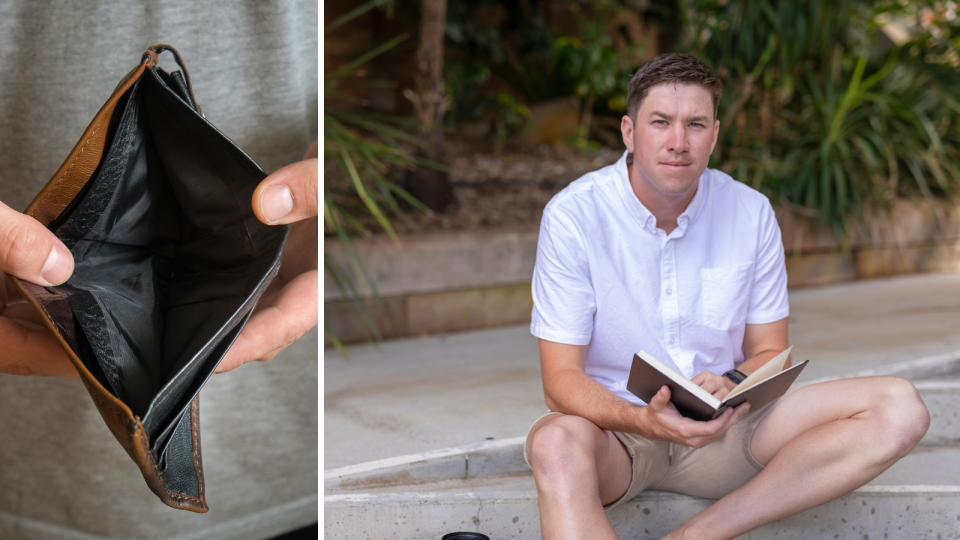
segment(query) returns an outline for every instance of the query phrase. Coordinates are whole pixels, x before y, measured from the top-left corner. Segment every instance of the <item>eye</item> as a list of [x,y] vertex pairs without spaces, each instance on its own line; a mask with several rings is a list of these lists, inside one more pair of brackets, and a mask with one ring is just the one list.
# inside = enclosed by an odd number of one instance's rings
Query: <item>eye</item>
[[655,125],[659,125],[663,126],[668,125],[666,121],[661,119],[657,119],[659,120],[654,120],[653,124]]
[[692,127],[697,128],[701,128],[705,127],[703,124],[694,122],[695,123],[688,124]]

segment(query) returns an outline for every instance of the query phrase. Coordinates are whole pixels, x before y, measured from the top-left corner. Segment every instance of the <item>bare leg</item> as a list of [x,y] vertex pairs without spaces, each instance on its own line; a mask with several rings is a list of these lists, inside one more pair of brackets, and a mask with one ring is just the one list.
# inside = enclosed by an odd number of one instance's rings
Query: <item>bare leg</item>
[[628,452],[611,432],[602,430],[588,420],[570,415],[557,415],[549,418],[532,436],[529,457],[537,486],[542,538],[549,540],[567,538],[617,539],[616,535],[602,507],[615,501],[628,490],[631,477],[631,462]]
[[667,538],[730,539],[768,523],[812,508],[848,493],[873,479],[913,449],[929,427],[929,414],[913,384],[896,377],[873,377],[833,381],[801,388],[783,400],[758,426],[751,442],[751,453],[767,467],[751,480],[690,519]]

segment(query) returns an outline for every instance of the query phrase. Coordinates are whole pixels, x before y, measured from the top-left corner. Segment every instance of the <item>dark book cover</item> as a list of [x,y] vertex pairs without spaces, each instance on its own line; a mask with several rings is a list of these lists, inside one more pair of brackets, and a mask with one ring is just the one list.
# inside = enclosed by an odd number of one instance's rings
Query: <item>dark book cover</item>
[[644,360],[639,355],[635,354],[626,389],[648,404],[656,394],[664,384],[670,389],[672,402],[683,416],[697,420],[706,421],[711,419],[723,411],[723,406],[716,408],[702,399]]
[[[708,421],[718,416],[729,406],[734,407],[744,402],[750,402],[752,410],[756,410],[784,394],[793,383],[809,360],[804,361],[780,372],[754,385],[733,397],[727,402],[723,402],[707,394],[706,399],[696,395],[694,391],[684,387],[684,383],[675,380],[635,354],[626,389],[648,404],[664,384],[671,390],[671,401],[683,416],[700,421]],[[694,385],[674,371],[672,376],[682,378],[689,385]]]
[[731,408],[745,402],[749,402],[752,410],[757,410],[783,395],[797,378],[804,367],[808,364],[809,360],[804,361],[784,370],[773,376],[758,383],[737,395],[725,400],[725,404]]

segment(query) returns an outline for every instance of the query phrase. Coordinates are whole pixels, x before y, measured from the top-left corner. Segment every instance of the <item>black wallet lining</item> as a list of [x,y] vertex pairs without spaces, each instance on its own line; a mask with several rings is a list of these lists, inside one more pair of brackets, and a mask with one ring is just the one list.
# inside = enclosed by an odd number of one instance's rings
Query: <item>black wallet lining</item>
[[100,382],[140,416],[158,463],[163,463],[167,442],[176,430],[189,436],[189,404],[238,334],[258,298],[277,270],[287,227],[269,227],[256,220],[249,205],[253,190],[265,175],[252,160],[211,125],[166,83],[177,80],[152,67],[128,91],[115,113],[120,119],[110,138],[99,170],[51,228],[70,249],[76,261],[75,273],[65,285],[47,288],[51,299],[68,302],[77,329],[76,354]]

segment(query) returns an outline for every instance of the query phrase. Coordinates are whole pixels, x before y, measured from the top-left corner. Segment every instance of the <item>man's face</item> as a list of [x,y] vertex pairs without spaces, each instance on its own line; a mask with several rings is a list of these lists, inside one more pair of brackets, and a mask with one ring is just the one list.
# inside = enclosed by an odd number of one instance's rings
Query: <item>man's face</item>
[[633,187],[643,203],[645,199],[661,204],[669,205],[692,195],[699,179],[706,167],[717,140],[719,121],[714,119],[714,108],[710,92],[700,85],[665,83],[650,88],[638,111],[635,123],[628,115],[623,117],[621,127],[623,138],[628,150],[634,154],[634,165],[638,171]]

